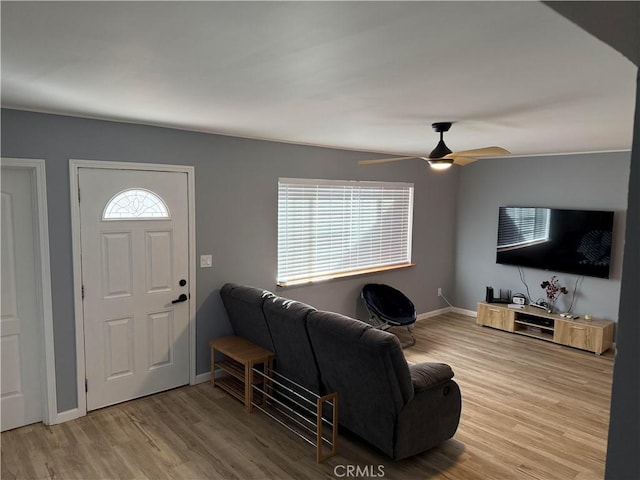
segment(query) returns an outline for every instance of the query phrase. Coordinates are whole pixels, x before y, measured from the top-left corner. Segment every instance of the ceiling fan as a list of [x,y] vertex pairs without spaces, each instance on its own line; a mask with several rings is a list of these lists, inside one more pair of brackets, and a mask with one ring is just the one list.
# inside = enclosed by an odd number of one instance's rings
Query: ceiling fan
[[443,138],[443,134],[448,131],[452,125],[452,122],[438,122],[432,124],[432,128],[440,135],[440,140],[436,147],[431,152],[428,157],[409,156],[405,157],[398,157],[359,161],[357,165],[367,165],[419,158],[428,162],[433,169],[442,170],[449,168],[453,163],[463,166],[478,160],[476,157],[491,157],[511,154],[510,152],[503,148],[495,146],[463,151],[453,152],[445,145]]

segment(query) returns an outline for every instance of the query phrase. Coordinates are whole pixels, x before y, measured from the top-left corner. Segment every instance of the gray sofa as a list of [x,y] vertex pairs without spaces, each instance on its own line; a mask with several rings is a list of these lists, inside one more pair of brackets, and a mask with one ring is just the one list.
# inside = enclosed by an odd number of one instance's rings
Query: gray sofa
[[335,313],[319,311],[308,305],[277,296],[265,290],[227,283],[222,287],[220,293],[234,333],[275,352],[276,356],[276,371],[317,394],[338,392],[339,424],[376,447],[393,459],[402,459],[425,451],[452,437],[458,426],[461,409],[461,395],[458,385],[452,380],[453,372],[447,364],[435,363],[407,364],[399,341],[393,334],[372,328],[369,324]]

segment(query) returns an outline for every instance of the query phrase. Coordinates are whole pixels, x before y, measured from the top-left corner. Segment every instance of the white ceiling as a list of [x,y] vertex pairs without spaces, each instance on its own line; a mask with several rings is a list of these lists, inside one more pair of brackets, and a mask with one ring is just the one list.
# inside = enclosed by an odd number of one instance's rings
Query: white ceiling
[[456,121],[445,139],[451,150],[463,150],[499,144],[517,155],[622,150],[631,149],[637,68],[628,59],[539,2],[64,2],[2,2],[2,107],[157,125],[252,138],[397,154],[427,154],[438,141],[429,124],[438,121]]

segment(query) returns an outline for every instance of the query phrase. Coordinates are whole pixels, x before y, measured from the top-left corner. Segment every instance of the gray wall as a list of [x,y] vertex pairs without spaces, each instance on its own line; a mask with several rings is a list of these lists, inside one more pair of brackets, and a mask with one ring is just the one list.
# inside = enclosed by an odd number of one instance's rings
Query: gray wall
[[620,304],[620,320],[618,326],[617,351],[614,371],[608,444],[605,478],[609,480],[635,480],[640,478],[640,395],[640,309],[640,223],[640,70],[637,79],[635,121],[629,185],[627,228],[624,262],[624,274],[622,282]]
[[[486,285],[525,293],[525,288],[520,281],[517,267],[495,264],[495,252],[499,206],[528,206],[604,210],[614,210],[614,240],[610,280],[585,277],[577,294],[574,312],[580,315],[588,313],[598,317],[617,321],[622,265],[630,158],[630,153],[613,153],[484,160],[470,165],[461,170],[457,213],[456,282],[455,306],[476,311],[476,302],[484,298]],[[523,270],[533,300],[544,297],[540,283],[555,273],[571,291],[578,276],[527,268]],[[557,307],[566,309],[570,302],[571,294],[561,296]]]
[[[75,330],[72,290],[72,254],[68,160],[73,159],[193,165],[196,171],[196,255],[213,253],[213,268],[197,270],[197,374],[209,371],[208,339],[230,333],[230,327],[219,297],[219,286],[228,281],[262,287],[315,306],[362,318],[364,311],[358,300],[359,290],[367,282],[389,283],[405,292],[414,302],[419,314],[447,306],[437,296],[437,287],[443,287],[445,294],[453,291],[455,208],[459,168],[436,174],[418,160],[358,168],[356,159],[371,158],[369,154],[243,139],[146,126],[8,110],[2,110],[2,157],[38,158],[46,160],[58,411],[62,412],[77,407],[76,388]],[[416,268],[337,280],[311,286],[277,289],[275,283],[277,252],[277,177],[290,177],[414,182],[415,186],[413,257]]]

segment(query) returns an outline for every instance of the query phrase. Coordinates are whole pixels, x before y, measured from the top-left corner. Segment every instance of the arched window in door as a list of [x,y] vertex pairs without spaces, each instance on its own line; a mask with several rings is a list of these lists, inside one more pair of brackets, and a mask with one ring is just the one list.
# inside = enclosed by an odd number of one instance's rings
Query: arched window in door
[[103,220],[131,220],[170,219],[169,210],[165,202],[158,195],[151,191],[141,188],[133,188],[121,192],[112,197],[106,206],[103,212]]

